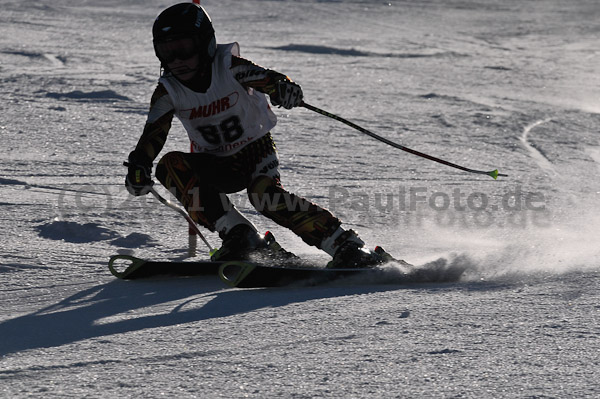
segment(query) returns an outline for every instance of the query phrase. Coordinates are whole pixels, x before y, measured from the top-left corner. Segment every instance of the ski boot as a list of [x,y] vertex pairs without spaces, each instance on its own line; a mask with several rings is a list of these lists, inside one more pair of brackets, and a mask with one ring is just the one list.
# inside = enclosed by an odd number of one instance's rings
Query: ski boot
[[211,261],[250,261],[261,262],[267,260],[274,259],[279,261],[296,258],[294,254],[283,249],[276,241],[273,235],[269,232],[262,236],[251,226],[247,224],[240,224],[233,227],[223,238],[222,247],[211,254]]
[[211,261],[218,261],[247,260],[251,252],[260,248],[266,248],[267,245],[263,237],[261,237],[249,224],[239,224],[234,227],[222,237],[223,240],[221,248],[211,253]]
[[300,258],[293,253],[284,249],[275,239],[274,235],[269,231],[267,231],[264,236],[264,240],[267,244],[267,248],[259,252],[264,256],[263,257],[281,262],[282,261],[289,263],[295,261],[299,261]]
[[340,243],[334,253],[333,258],[326,266],[328,268],[363,268],[372,267],[387,261],[391,256],[384,251],[380,246],[378,251],[372,251],[364,247],[364,243],[353,230],[346,230],[336,238],[336,243]]
[[379,255],[382,259],[383,264],[384,263],[392,262],[405,266],[411,266],[412,268],[412,265],[401,259],[397,259],[385,251],[382,247],[378,246],[376,246],[374,250],[375,253]]

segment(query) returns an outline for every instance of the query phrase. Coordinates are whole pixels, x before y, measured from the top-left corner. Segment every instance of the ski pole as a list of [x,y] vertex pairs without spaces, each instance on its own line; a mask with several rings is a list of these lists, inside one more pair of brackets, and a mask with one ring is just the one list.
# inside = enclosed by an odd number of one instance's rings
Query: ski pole
[[490,171],[485,171],[472,169],[461,166],[444,160],[406,147],[380,136],[337,115],[333,114],[304,102],[300,105],[315,112],[343,123],[377,140],[396,148],[424,158],[461,170],[472,173],[488,175],[495,179],[499,176],[505,177],[509,175],[499,173],[497,169]]
[[188,222],[190,227],[202,240],[206,244],[209,249],[209,251],[212,255],[213,249],[201,232],[195,222],[187,213],[187,212],[160,195],[152,186],[149,191],[163,204],[173,209],[182,215]]
[[[160,195],[153,187],[150,187],[149,192],[150,192],[163,204],[173,209],[179,213],[187,220],[189,224],[189,228],[195,232],[203,241],[209,249],[209,252],[212,256],[213,249],[201,232],[193,219],[189,216],[187,212],[179,207]],[[123,165],[128,167],[130,166],[129,162],[124,162]]]

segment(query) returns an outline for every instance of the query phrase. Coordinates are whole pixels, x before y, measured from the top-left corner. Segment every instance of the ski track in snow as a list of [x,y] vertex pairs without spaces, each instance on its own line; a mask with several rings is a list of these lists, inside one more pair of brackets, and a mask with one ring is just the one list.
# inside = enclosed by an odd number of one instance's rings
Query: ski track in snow
[[554,167],[548,158],[541,152],[537,149],[528,141],[528,137],[531,131],[537,127],[541,125],[550,121],[552,119],[546,119],[544,120],[540,120],[530,125],[526,126],[520,139],[526,149],[529,151],[530,155],[541,168],[551,174],[556,175],[557,173]]
[[[274,134],[280,152],[283,185],[329,208],[367,241],[417,266],[427,283],[402,280],[403,267],[389,264],[381,275],[369,280],[348,279],[315,288],[302,283],[281,289],[229,289],[216,277],[116,281],[106,268],[109,255],[121,253],[156,259],[181,259],[187,255],[188,230],[182,217],[149,197],[133,198],[124,190],[124,161],[141,133],[159,68],[151,46],[150,29],[155,16],[168,4],[156,1],[84,2],[42,0],[32,4],[8,0],[0,10],[0,89],[5,100],[0,121],[4,149],[0,154],[0,243],[0,397],[150,397],[197,398],[280,397],[453,397],[457,398],[598,397],[600,219],[596,210],[600,193],[600,120],[597,22],[600,10],[594,1],[502,2],[446,2],[288,1],[205,2],[221,44],[239,40],[243,57],[285,73],[302,85],[307,101],[403,145],[469,167],[508,173],[498,180],[468,174],[395,150],[339,123],[304,109],[276,110],[279,120]],[[262,230],[271,230],[285,247],[315,263],[325,264],[327,257],[253,211],[243,192],[230,198]],[[176,121],[163,152],[188,148],[189,141]],[[219,238],[207,232],[207,239],[216,247]],[[451,277],[463,270],[460,282]]]

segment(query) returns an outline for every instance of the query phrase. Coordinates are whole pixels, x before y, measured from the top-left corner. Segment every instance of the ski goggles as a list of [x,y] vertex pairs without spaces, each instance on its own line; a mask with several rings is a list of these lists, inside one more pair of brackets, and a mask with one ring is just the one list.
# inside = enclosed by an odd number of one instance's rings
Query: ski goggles
[[177,59],[183,61],[187,60],[198,54],[198,48],[195,41],[191,38],[187,37],[168,41],[155,43],[154,46],[157,57],[164,63],[172,63]]

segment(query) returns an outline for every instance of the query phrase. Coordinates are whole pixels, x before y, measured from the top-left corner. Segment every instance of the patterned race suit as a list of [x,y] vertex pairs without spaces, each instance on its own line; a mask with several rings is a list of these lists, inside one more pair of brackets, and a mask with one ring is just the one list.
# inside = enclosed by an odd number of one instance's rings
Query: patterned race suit
[[179,199],[193,219],[210,230],[215,231],[215,221],[226,213],[232,205],[226,195],[246,189],[252,205],[260,212],[277,223],[292,230],[308,244],[320,247],[322,241],[338,228],[342,222],[328,211],[309,201],[285,190],[280,182],[279,163],[275,144],[270,133],[277,121],[268,104],[264,93],[273,95],[277,81],[290,80],[285,75],[262,67],[240,57],[238,44],[219,45],[212,67],[212,81],[206,93],[193,92],[168,73],[162,76],[152,98],[148,118],[142,135],[133,153],[135,158],[150,166],[165,144],[174,114],[181,121],[191,141],[191,152],[169,152],[157,163],[156,178]]

